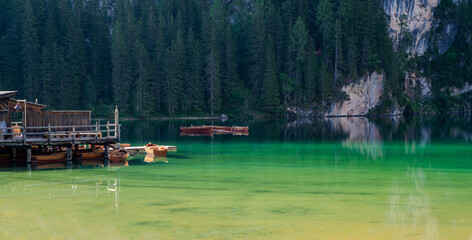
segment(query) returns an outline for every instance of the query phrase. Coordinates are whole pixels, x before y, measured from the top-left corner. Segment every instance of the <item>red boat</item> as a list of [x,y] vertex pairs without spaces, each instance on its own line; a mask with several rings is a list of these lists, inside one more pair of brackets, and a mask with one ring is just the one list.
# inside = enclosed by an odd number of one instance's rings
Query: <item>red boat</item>
[[212,128],[212,132],[216,134],[230,134],[231,132],[232,127],[224,126],[208,126]]
[[249,127],[243,127],[235,126],[231,127],[227,126],[204,126],[206,125],[202,126],[180,127],[181,133],[181,135],[194,136],[211,136],[214,134],[223,134],[244,135],[248,135],[249,133]]
[[213,126],[192,126],[190,127],[180,127],[181,134],[182,133],[186,133],[199,134],[212,133]]

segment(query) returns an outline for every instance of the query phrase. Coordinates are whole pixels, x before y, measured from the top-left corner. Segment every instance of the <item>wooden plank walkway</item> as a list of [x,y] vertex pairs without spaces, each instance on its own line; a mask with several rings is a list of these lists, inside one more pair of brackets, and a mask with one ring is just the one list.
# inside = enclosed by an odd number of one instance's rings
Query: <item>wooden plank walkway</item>
[[120,125],[111,124],[101,125],[95,125],[60,126],[34,127],[22,127],[0,128],[0,146],[8,146],[15,147],[20,146],[43,145],[57,145],[80,144],[112,144],[120,141]]

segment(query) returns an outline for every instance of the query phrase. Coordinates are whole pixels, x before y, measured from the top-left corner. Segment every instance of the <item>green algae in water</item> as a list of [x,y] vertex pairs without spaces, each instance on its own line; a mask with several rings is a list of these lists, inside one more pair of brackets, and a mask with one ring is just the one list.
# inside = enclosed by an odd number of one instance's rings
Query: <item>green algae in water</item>
[[[129,167],[40,171],[0,171],[0,239],[7,239],[380,239],[470,239],[472,235],[472,174],[472,148],[468,142],[470,131],[462,130],[457,138],[436,131],[430,124],[422,122],[411,125],[398,125],[396,130],[364,120],[344,120],[318,122],[292,126],[278,122],[250,122],[250,136],[179,137],[178,125],[190,125],[190,122],[124,122],[125,141],[141,145],[149,140],[158,143],[178,145],[178,152],[168,154],[168,164],[160,162],[150,164],[143,162],[143,157],[136,157],[129,161]],[[438,131],[454,132],[450,127]],[[420,131],[425,128],[430,130],[429,135]]]

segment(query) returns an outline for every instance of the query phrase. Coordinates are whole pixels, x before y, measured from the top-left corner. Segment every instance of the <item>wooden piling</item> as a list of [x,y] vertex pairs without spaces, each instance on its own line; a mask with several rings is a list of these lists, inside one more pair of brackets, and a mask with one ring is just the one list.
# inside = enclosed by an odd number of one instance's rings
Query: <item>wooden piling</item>
[[72,161],[72,146],[67,146],[67,164],[70,164]]
[[26,158],[27,164],[31,164],[32,151],[31,147],[28,147],[27,150],[27,154]]
[[104,150],[105,156],[105,160],[109,160],[109,146],[107,143],[104,147],[105,149]]
[[16,149],[14,146],[12,149],[12,156],[11,154],[12,164],[14,168],[16,165]]
[[109,144],[105,144],[104,147],[104,162],[105,166],[108,166],[109,162]]

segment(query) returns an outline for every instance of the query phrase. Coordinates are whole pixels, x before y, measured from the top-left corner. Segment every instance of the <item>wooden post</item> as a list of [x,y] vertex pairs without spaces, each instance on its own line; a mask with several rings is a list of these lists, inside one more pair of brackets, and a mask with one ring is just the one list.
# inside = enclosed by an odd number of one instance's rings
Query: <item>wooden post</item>
[[105,166],[108,166],[109,164],[109,144],[105,144],[104,147],[105,148],[104,151],[104,159],[105,157],[104,162]]
[[26,145],[26,128],[24,127],[21,128],[23,133],[22,136],[23,134],[23,144]]
[[120,135],[118,124],[119,126],[119,111],[117,106],[116,105],[115,112],[115,137],[119,139],[119,133]]
[[69,145],[67,147],[67,165],[70,166],[72,162],[72,147],[73,146]]
[[75,144],[75,125],[72,129],[72,132],[73,144]]
[[48,129],[48,144],[51,145],[51,125],[49,122]]
[[95,134],[95,141],[97,142],[98,141],[99,127],[99,123],[97,120],[95,130],[96,131]]
[[11,159],[12,157],[12,164],[14,168],[16,165],[16,149],[14,146],[12,149],[12,154]]
[[27,156],[26,162],[27,160],[27,164],[31,164],[31,161],[32,151],[31,147],[28,147],[27,150],[27,154],[26,158]]
[[107,121],[107,127],[106,125],[107,133],[107,137],[110,137],[110,126],[109,128],[110,123],[111,122]]

